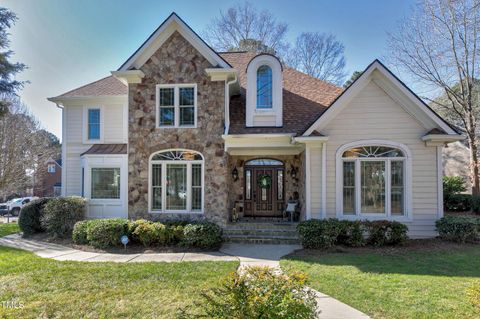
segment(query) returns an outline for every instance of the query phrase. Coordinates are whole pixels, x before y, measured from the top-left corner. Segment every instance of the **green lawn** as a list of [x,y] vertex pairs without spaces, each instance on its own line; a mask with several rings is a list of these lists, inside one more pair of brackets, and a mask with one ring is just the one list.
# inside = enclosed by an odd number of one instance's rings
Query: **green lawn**
[[308,274],[308,284],[312,287],[360,310],[375,318],[480,318],[480,311],[476,309],[467,301],[465,291],[467,287],[480,280],[480,246],[465,246],[455,245],[446,250],[428,248],[412,251],[407,249],[393,250],[374,250],[352,251],[341,253],[315,253],[309,252],[310,256],[293,256],[281,261],[282,268],[288,271],[302,271]]
[[20,230],[17,223],[11,223],[7,224],[0,224],[0,237],[6,236],[12,234],[20,232]]
[[40,258],[31,253],[0,246],[0,302],[15,300],[24,306],[20,309],[7,309],[0,307],[0,318],[147,318],[174,318],[178,310],[192,304],[193,300],[198,300],[202,289],[216,285],[219,280],[237,268],[238,262],[143,263],[121,264],[107,263],[63,262]]

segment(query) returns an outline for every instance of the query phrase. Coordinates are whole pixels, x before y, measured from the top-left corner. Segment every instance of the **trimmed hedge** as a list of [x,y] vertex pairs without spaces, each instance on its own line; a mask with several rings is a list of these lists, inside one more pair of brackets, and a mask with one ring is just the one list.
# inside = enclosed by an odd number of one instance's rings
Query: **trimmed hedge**
[[447,240],[464,243],[467,242],[473,242],[480,241],[480,218],[473,216],[445,216],[436,222],[436,227],[440,237]]
[[24,237],[32,234],[38,232],[44,232],[45,230],[41,223],[41,220],[44,214],[45,205],[49,202],[50,198],[40,198],[32,201],[24,206],[21,210],[20,215],[18,221],[19,226],[23,233]]
[[75,223],[84,219],[85,214],[86,200],[80,197],[72,196],[70,197],[59,197],[50,199],[46,204],[44,208],[44,214],[41,219],[42,225],[51,236],[61,238],[70,237],[72,233]]
[[117,219],[101,219],[76,222],[72,235],[73,241],[78,244],[86,244],[91,245],[97,248],[104,248],[121,245],[120,238],[124,235],[128,236],[132,243],[139,243],[146,247],[155,246],[163,246],[180,244],[185,246],[192,247],[206,248],[210,249],[219,247],[222,241],[220,227],[215,224],[209,222],[189,223],[169,223],[165,224],[144,220],[129,221],[126,219]]
[[408,238],[407,234],[408,230],[407,226],[401,223],[394,221],[351,221],[334,219],[314,220],[302,221],[297,227],[303,247],[316,249],[329,248],[338,245],[357,247],[369,244],[377,246],[392,245],[398,245],[404,243]]
[[447,197],[444,197],[444,205],[446,210],[448,211],[461,212],[469,211],[473,208],[472,207],[473,198],[471,194],[453,194]]

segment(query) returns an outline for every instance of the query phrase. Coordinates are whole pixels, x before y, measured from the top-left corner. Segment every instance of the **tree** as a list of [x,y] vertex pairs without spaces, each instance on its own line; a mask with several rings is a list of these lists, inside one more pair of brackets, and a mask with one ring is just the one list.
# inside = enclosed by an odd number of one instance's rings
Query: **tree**
[[338,84],[342,84],[346,75],[344,70],[345,68],[344,46],[341,42],[337,41],[334,35],[316,32],[305,32],[298,36],[295,43],[295,47],[290,50],[288,55],[286,61],[290,66],[309,75],[320,79]]
[[25,65],[21,63],[13,63],[9,61],[10,58],[13,53],[9,48],[8,29],[17,21],[17,16],[11,11],[0,6],[0,116],[7,111],[8,101],[8,96],[13,95],[20,89],[21,89],[24,83],[20,81],[13,79],[13,76],[25,69]]
[[247,51],[277,53],[285,48],[285,36],[288,28],[287,24],[278,22],[276,20],[271,13],[265,10],[260,12],[249,2],[243,3],[229,8],[226,12],[220,11],[220,16],[214,19],[204,32],[205,39],[218,51]]
[[414,11],[411,18],[405,20],[399,27],[398,32],[389,35],[390,55],[394,63],[411,76],[413,80],[419,81],[428,87],[438,90],[446,99],[433,99],[425,97],[438,108],[449,111],[444,113],[449,119],[454,121],[465,131],[470,149],[470,177],[472,181],[472,192],[476,195],[480,194],[479,164],[478,116],[479,104],[476,85],[475,84],[480,77],[479,70],[480,46],[480,0],[424,0]]
[[346,81],[343,86],[345,89],[349,87],[353,82],[363,74],[363,71],[354,71],[352,75],[349,80]]

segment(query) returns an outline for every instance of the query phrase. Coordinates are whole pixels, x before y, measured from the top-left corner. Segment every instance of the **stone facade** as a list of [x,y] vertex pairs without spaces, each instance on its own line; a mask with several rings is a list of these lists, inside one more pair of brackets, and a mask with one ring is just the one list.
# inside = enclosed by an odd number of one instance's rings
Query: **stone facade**
[[[143,218],[157,220],[183,218],[187,219],[206,218],[223,225],[228,217],[227,197],[228,185],[227,181],[230,175],[227,168],[227,156],[224,152],[222,136],[224,129],[224,82],[212,82],[206,74],[204,69],[213,67],[196,49],[176,31],[141,68],[145,75],[140,84],[129,84],[129,106],[128,195],[129,217],[134,219]],[[200,152],[204,157],[204,169],[205,173],[204,186],[205,191],[204,214],[177,214],[169,216],[165,214],[148,214],[148,183],[149,161],[151,154],[166,149],[186,149]],[[197,128],[156,128],[156,84],[180,84],[182,83],[197,83]]]

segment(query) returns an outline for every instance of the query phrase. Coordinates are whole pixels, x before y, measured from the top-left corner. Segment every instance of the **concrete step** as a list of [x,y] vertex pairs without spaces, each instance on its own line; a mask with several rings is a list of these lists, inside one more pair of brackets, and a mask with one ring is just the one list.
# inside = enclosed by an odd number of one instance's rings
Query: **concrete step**
[[223,237],[226,242],[238,243],[259,244],[274,244],[295,245],[300,244],[300,240],[296,237],[288,236],[257,236],[235,235]]
[[238,235],[253,236],[264,236],[262,237],[271,236],[284,236],[297,237],[297,231],[294,229],[242,229],[234,228],[236,229],[229,228],[231,229],[224,229],[223,232],[224,236],[234,236]]
[[239,222],[235,223],[228,223],[225,228],[226,229],[258,229],[265,230],[263,229],[278,230],[296,230],[298,223],[275,223],[255,222]]

